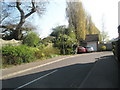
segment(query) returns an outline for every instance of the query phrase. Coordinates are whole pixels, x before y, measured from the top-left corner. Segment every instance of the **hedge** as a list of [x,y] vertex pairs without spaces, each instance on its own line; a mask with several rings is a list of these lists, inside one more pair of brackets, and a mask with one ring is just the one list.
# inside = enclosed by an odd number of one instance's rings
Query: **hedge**
[[21,45],[17,46],[4,46],[2,49],[3,62],[2,60],[3,64],[13,65],[14,63],[14,65],[24,63],[28,63],[34,60],[35,59],[34,54],[34,50],[31,48],[24,45]]
[[60,54],[60,53],[59,49],[52,47],[39,48],[41,47],[41,46],[37,48],[33,47],[31,47],[24,45],[14,46],[8,45],[10,46],[4,46],[2,49],[2,57],[3,55],[2,60],[3,58],[2,63],[4,65],[16,65],[24,63],[28,63],[33,61],[37,59],[41,59],[40,60],[44,58],[44,59],[47,58],[51,58],[55,56]]

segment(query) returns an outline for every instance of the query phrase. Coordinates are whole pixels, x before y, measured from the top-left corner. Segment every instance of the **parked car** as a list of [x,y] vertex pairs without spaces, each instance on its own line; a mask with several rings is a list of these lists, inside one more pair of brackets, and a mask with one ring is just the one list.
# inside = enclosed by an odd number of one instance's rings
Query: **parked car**
[[86,52],[93,52],[94,51],[93,47],[84,47],[86,48]]
[[82,53],[86,52],[86,48],[85,48],[81,46],[80,45],[77,49],[77,53]]

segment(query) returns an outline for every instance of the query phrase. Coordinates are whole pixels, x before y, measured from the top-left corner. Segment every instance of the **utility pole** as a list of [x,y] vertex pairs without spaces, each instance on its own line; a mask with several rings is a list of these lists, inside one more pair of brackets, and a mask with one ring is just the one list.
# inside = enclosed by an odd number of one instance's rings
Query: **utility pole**
[[62,42],[63,40],[63,46],[62,44],[63,48],[63,55],[65,55],[65,51],[64,42],[64,29],[65,31],[64,26],[62,26],[62,31],[63,37]]

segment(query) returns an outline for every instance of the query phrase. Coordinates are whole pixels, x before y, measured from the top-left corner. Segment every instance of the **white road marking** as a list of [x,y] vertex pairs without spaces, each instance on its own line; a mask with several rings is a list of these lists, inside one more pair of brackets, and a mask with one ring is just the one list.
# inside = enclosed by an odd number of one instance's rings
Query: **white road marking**
[[[37,66],[23,70],[9,74],[4,76],[0,77],[0,80],[5,79],[12,76],[22,73],[32,70],[38,68],[51,64],[61,61],[67,59],[79,56],[89,55],[94,54],[101,54],[96,52],[94,53],[86,54],[82,54],[70,56],[56,60],[48,63]],[[102,53],[102,52],[101,51],[101,53]]]
[[13,90],[17,90],[26,86],[30,84],[39,80],[43,78],[56,72],[57,71],[59,70],[55,70],[51,72],[40,77],[29,82],[23,85],[22,85],[15,89]]

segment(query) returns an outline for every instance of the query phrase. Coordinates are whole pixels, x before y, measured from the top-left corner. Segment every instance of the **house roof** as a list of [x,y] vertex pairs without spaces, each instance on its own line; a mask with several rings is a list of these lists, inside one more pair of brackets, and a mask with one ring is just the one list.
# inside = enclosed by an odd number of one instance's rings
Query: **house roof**
[[99,39],[98,34],[88,34],[90,35],[86,35],[86,41],[89,42],[95,41],[99,41]]

